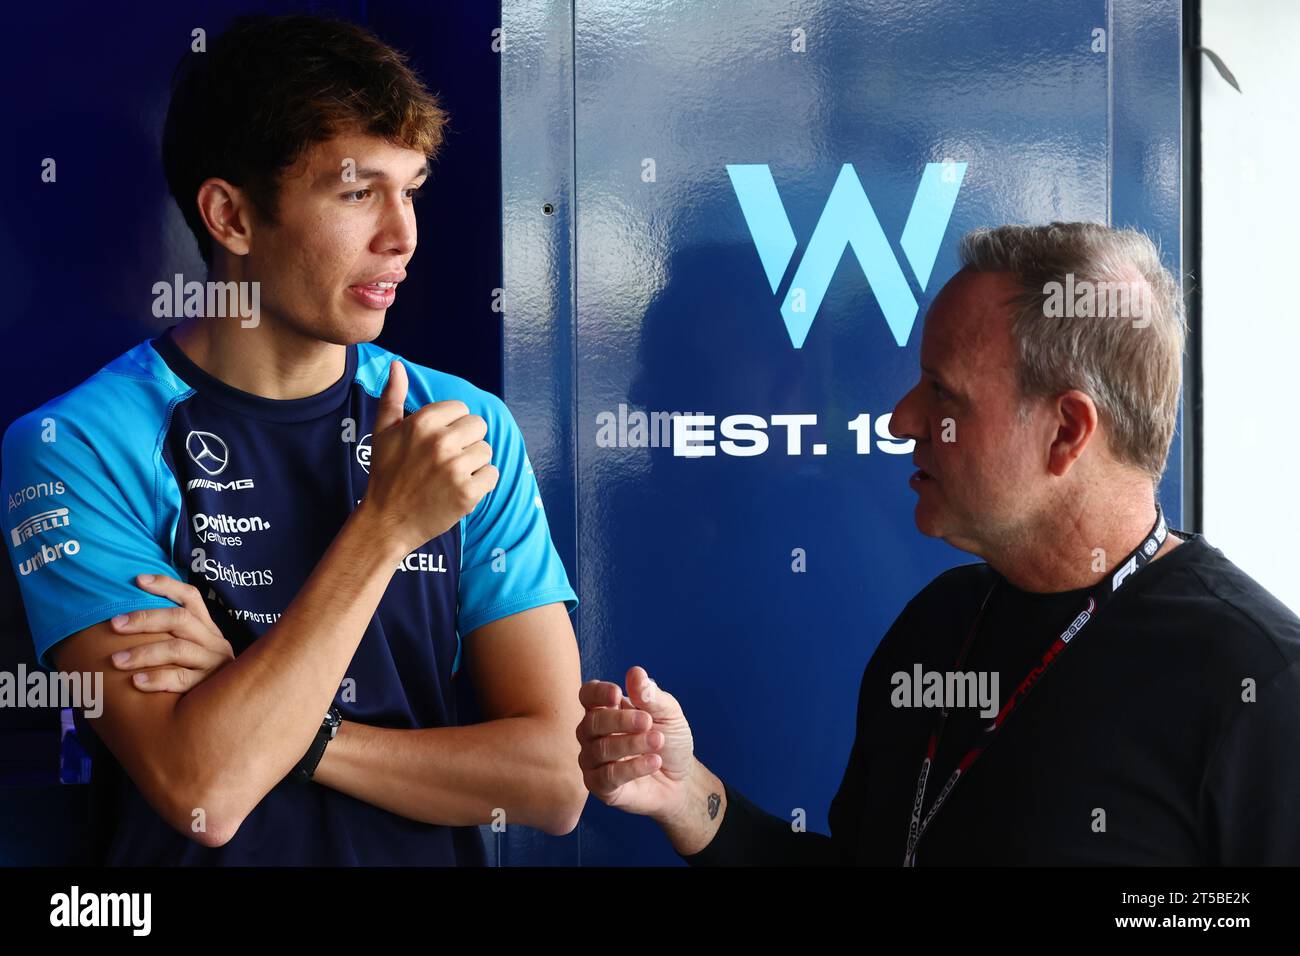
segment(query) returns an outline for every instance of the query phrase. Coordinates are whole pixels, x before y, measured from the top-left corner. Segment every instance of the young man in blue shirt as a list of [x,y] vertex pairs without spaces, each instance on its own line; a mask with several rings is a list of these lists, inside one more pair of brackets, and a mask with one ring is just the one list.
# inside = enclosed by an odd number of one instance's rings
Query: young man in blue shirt
[[[6,535],[40,661],[49,668],[104,674],[104,714],[89,725],[116,759],[96,764],[98,806],[106,823],[105,862],[120,864],[473,864],[486,859],[476,825],[500,820],[562,834],[574,829],[586,796],[577,762],[579,658],[568,612],[578,603],[551,541],[537,485],[517,426],[503,402],[460,379],[411,363],[373,344],[417,245],[413,201],[439,144],[446,115],[396,52],[352,24],[304,16],[243,18],[179,73],[163,136],[168,182],[209,266],[209,280],[254,290],[255,316],[190,318],[121,355],[74,389],[17,420],[5,433],[3,475],[11,535]],[[461,726],[457,702],[467,669],[483,721]]]

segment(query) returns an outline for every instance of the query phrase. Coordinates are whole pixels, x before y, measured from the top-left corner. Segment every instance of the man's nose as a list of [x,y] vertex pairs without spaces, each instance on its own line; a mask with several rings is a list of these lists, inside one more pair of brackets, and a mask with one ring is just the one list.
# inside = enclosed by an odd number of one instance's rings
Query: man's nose
[[919,385],[909,391],[898,401],[892,413],[889,424],[889,429],[894,438],[919,440],[924,438],[924,416],[917,414],[917,391]]
[[416,244],[417,226],[413,211],[396,207],[386,213],[377,241],[383,252],[409,255],[414,249]]

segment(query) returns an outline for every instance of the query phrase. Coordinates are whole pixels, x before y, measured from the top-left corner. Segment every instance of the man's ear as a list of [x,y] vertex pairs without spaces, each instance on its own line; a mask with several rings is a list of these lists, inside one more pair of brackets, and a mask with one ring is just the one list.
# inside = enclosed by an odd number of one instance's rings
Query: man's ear
[[1058,477],[1063,477],[1081,456],[1096,434],[1099,421],[1098,411],[1091,397],[1078,390],[1071,390],[1058,396],[1055,403],[1056,431],[1049,453],[1049,472]]
[[201,183],[196,199],[198,210],[214,242],[220,245],[233,255],[247,255],[251,246],[251,211],[248,197],[239,188],[220,178],[212,177]]

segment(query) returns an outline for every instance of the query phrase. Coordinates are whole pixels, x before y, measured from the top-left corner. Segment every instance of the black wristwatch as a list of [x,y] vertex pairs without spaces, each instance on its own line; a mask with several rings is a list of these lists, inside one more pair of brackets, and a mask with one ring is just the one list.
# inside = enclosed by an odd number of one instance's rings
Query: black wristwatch
[[290,773],[289,777],[297,782],[304,783],[310,782],[330,740],[336,736],[342,718],[338,708],[332,705],[324,718],[309,750]]

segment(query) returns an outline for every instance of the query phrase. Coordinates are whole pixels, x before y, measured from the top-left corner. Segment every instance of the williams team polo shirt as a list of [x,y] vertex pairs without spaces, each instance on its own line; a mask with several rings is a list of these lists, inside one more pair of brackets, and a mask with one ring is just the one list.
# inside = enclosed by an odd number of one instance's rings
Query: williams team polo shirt
[[[2,480],[7,509],[6,537],[40,663],[52,669],[49,648],[70,634],[129,610],[173,605],[134,584],[136,574],[154,572],[190,582],[205,595],[210,614],[238,654],[271,628],[300,589],[366,489],[373,425],[393,354],[368,342],[346,347],[346,373],[324,392],[300,399],[271,400],[240,391],[204,372],[165,333],[126,352],[78,386],[15,421],[4,434]],[[438,400],[458,399],[485,421],[499,482],[458,525],[403,558],[360,642],[335,700],[345,720],[387,728],[425,728],[457,725],[463,654],[462,637],[493,620],[551,602],[578,603],[550,537],[539,491],[518,426],[501,400],[461,379],[403,360],[409,380],[407,413]],[[321,785],[281,782],[260,802],[226,846],[207,849],[165,824],[100,744],[95,768],[96,806],[110,832],[99,834],[107,862],[117,864],[481,864],[486,859],[477,828],[436,826],[404,818]]]

